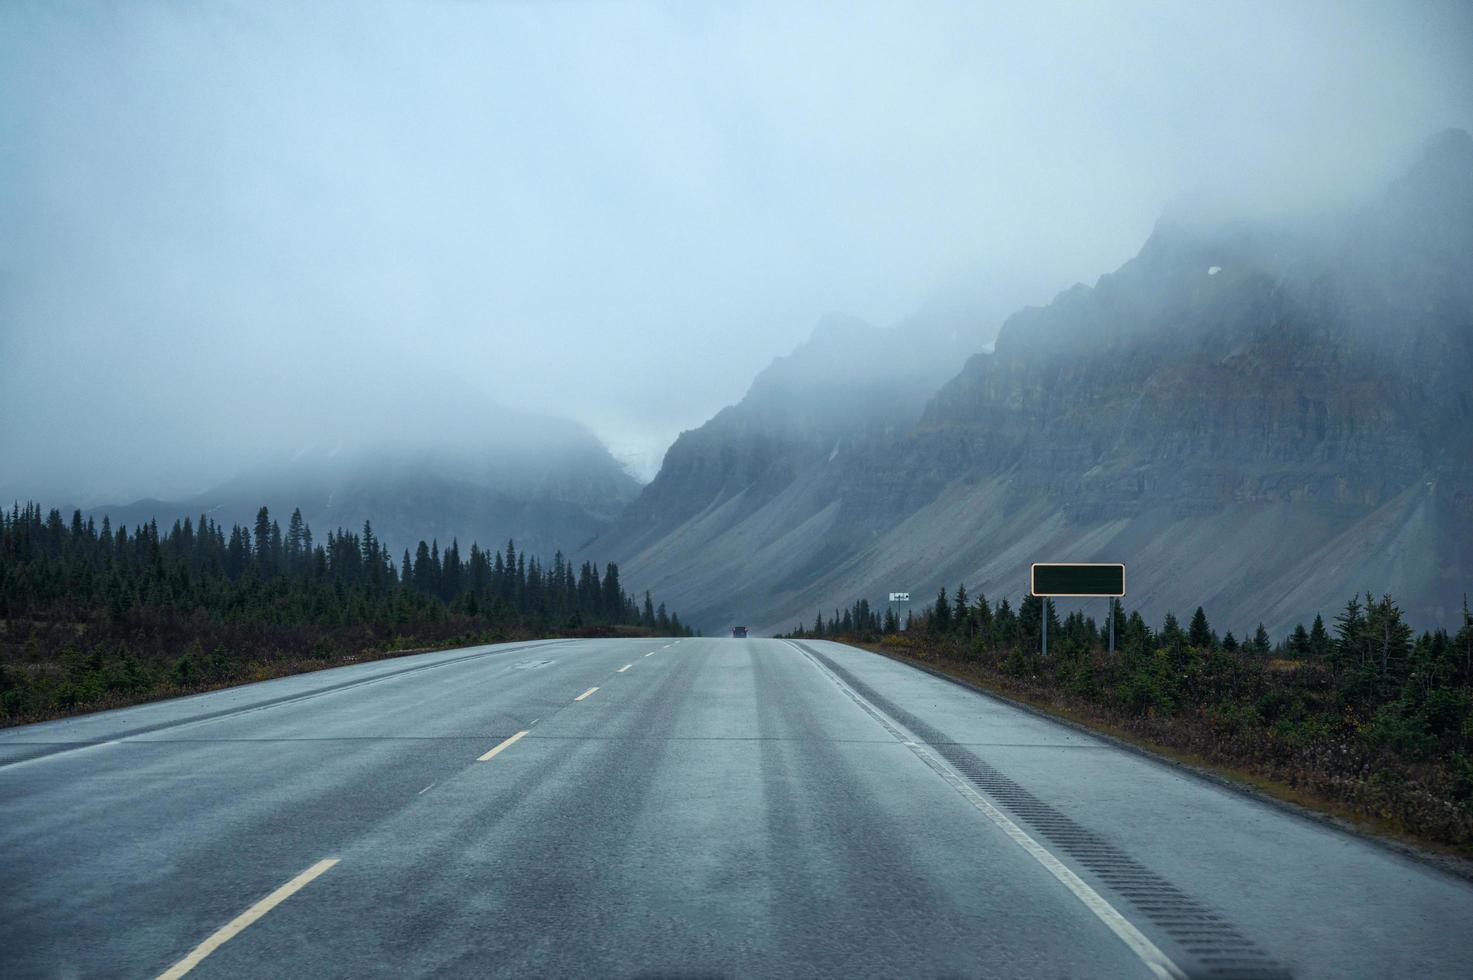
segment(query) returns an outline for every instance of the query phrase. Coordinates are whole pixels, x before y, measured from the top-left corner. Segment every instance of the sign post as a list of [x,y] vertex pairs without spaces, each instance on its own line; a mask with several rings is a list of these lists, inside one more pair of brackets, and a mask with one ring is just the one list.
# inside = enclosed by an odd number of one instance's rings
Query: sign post
[[[1116,600],[1125,595],[1125,565],[1117,563],[1035,563],[1031,566],[1030,583],[1030,594],[1044,599],[1055,597],[1107,597],[1109,601],[1109,649],[1113,654],[1115,631],[1114,617]],[[1042,610],[1042,653],[1047,657],[1047,636],[1048,612],[1046,600]]]
[[[895,603],[905,603],[910,601],[910,594],[907,592],[889,592],[889,601],[890,607],[893,612]],[[897,632],[899,629],[900,620],[897,614],[896,623],[897,621]]]

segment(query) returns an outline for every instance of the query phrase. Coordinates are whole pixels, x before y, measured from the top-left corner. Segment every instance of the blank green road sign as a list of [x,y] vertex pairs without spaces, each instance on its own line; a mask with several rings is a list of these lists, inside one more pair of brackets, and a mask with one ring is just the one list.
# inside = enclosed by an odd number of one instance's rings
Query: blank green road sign
[[1113,563],[1034,563],[1031,569],[1031,593],[1037,596],[1060,597],[1123,597],[1125,593],[1125,565]]

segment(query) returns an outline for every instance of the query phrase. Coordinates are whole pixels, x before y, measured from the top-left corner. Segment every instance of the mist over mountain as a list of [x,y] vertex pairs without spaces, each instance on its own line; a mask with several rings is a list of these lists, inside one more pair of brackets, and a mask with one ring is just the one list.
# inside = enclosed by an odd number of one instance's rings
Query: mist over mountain
[[653,545],[691,519],[701,519],[716,502],[729,503],[715,519],[722,527],[760,510],[778,495],[789,493],[815,465],[878,440],[892,440],[915,425],[935,388],[954,372],[959,359],[991,342],[997,327],[973,309],[940,303],[886,329],[851,316],[832,315],[819,321],[806,341],[759,373],[742,401],[725,409],[700,428],[682,433],[666,453],[660,472],[622,516],[618,528],[598,544],[626,554]]
[[636,497],[640,485],[586,428],[562,419],[501,409],[462,420],[455,430],[376,444],[373,436],[304,446],[289,457],[253,466],[201,494],[167,502],[153,499],[91,508],[92,514],[132,525],[157,518],[165,527],[176,519],[206,514],[218,523],[250,525],[262,504],[282,523],[299,506],[307,523],[322,534],[337,527],[360,531],[365,520],[372,521],[375,535],[396,553],[422,540],[500,548],[510,538],[529,554],[550,557],[558,550],[569,553],[608,527],[624,505]]
[[[1153,617],[1203,604],[1227,627],[1241,631],[1267,612],[1277,633],[1319,611],[1329,615],[1353,591],[1393,592],[1420,626],[1450,623],[1473,568],[1473,139],[1456,129],[1438,134],[1404,175],[1356,208],[1262,219],[1200,196],[1175,201],[1136,256],[1113,273],[1007,318],[992,352],[950,356],[950,377],[921,405],[915,399],[928,370],[906,381],[906,347],[848,320],[823,325],[809,344],[760,375],[744,400],[675,442],[659,475],[596,546],[710,628],[735,619],[781,628],[866,595],[872,602],[894,589],[922,596],[961,581],[992,596],[1022,594],[1031,561],[1125,561],[1130,568],[1128,604]],[[822,413],[804,404],[801,389],[825,390]]]

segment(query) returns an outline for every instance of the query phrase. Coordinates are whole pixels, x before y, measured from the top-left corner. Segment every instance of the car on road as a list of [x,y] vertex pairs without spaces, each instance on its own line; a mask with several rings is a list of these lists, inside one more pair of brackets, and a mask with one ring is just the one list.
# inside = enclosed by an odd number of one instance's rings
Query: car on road
[[747,638],[748,634],[748,627],[744,626],[734,626],[731,631],[733,638]]

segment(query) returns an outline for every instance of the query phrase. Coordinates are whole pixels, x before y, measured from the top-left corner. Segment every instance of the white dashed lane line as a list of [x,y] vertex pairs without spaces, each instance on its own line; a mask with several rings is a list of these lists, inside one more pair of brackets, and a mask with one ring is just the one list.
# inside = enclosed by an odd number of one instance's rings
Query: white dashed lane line
[[210,936],[190,953],[159,976],[158,980],[175,980],[187,974],[218,948],[339,862],[339,858],[327,858],[319,861],[253,905]]
[[478,758],[477,761],[484,762],[489,761],[501,752],[515,743],[528,734],[528,730],[522,730],[504,740]]

